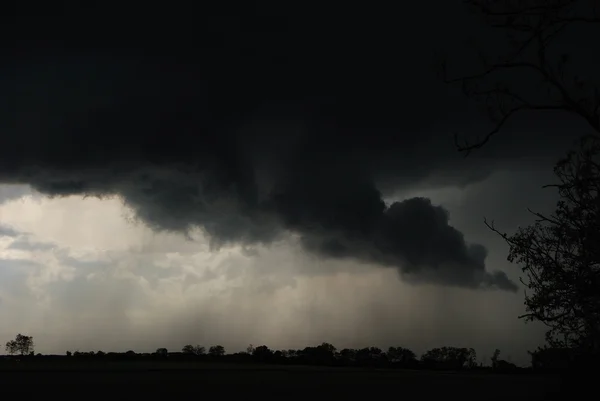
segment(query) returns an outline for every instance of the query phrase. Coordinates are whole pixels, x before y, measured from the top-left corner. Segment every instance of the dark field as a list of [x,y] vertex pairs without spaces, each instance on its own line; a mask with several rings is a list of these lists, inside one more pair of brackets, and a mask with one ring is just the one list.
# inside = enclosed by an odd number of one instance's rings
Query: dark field
[[6,392],[18,391],[20,399],[27,399],[31,396],[89,399],[161,399],[165,400],[184,399],[200,399],[211,396],[280,399],[359,399],[379,397],[404,399],[519,400],[571,399],[575,394],[569,390],[569,397],[558,396],[557,391],[567,389],[558,376],[547,376],[455,373],[401,370],[375,370],[344,368],[286,367],[213,365],[192,367],[188,364],[174,364],[166,367],[162,364],[114,363],[94,366],[23,366],[0,369],[0,379]]

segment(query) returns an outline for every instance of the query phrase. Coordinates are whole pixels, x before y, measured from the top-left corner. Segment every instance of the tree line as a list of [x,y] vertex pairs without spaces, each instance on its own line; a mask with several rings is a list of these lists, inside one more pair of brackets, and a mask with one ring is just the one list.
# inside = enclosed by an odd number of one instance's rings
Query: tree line
[[152,353],[137,353],[131,350],[126,352],[80,351],[68,351],[63,355],[49,355],[35,354],[33,337],[19,334],[15,339],[7,342],[5,349],[9,356],[2,359],[21,361],[47,359],[74,360],[87,362],[102,361],[222,362],[280,365],[298,365],[315,366],[393,368],[439,370],[486,370],[513,373],[531,370],[559,370],[572,368],[568,361],[576,361],[571,354],[566,354],[565,349],[555,348],[541,348],[531,354],[531,366],[527,368],[519,368],[514,364],[500,358],[500,350],[496,349],[488,364],[478,361],[475,349],[470,348],[446,346],[430,349],[418,357],[416,353],[406,347],[392,346],[385,350],[377,347],[351,348],[338,349],[334,345],[327,343],[301,349],[274,350],[265,345],[257,346],[249,345],[245,351],[228,354],[222,345],[205,346],[188,344],[179,351],[173,352],[161,347]]

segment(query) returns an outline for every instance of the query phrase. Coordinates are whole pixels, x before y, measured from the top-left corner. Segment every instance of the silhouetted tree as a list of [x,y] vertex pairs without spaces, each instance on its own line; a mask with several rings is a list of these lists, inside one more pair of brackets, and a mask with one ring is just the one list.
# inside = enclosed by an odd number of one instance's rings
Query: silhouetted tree
[[336,350],[336,347],[329,343],[323,342],[325,343],[323,343],[317,347],[319,350],[329,355],[331,355],[333,356]]
[[405,367],[412,366],[416,365],[417,360],[414,352],[409,349],[401,347],[389,347],[387,354],[388,358],[390,362],[398,364]]
[[325,364],[332,364],[334,360],[336,351],[336,347],[329,343],[325,342],[315,348],[315,351],[314,355],[318,361],[318,363]]
[[499,372],[510,372],[516,369],[516,365],[505,360],[499,359],[501,351],[497,348],[494,352],[492,358],[491,356],[492,368],[493,370]]
[[259,362],[268,362],[272,360],[274,355],[274,352],[265,345],[261,345],[263,346],[259,346],[254,349],[252,355],[255,360]]
[[502,352],[498,349],[495,349],[495,350],[491,358],[492,366],[492,367],[494,370],[497,366],[499,360],[500,352]]
[[206,354],[206,348],[199,345],[194,346],[192,345],[186,345],[182,348],[182,352],[185,354],[198,356]]
[[156,355],[163,358],[168,356],[168,350],[165,348],[158,348],[155,353],[156,353]]
[[[580,72],[572,68],[570,48],[558,49],[552,47],[560,43],[561,37],[576,25],[600,26],[600,8],[597,1],[579,0],[551,0],[547,1],[531,0],[464,0],[465,4],[487,21],[491,27],[502,30],[509,50],[502,54],[497,54],[503,46],[487,46],[475,50],[481,61],[480,72],[456,78],[448,77],[446,60],[441,64],[446,83],[459,83],[466,95],[479,101],[484,107],[495,125],[493,129],[474,141],[460,143],[455,134],[455,141],[458,149],[466,154],[483,146],[515,115],[530,111],[551,110],[567,112],[581,117],[596,131],[600,133],[600,88],[597,82],[593,83],[579,76]],[[581,41],[587,40],[582,36]]]
[[5,346],[6,350],[9,354],[13,355],[18,353],[22,356],[30,354],[34,352],[34,346],[33,337],[24,335],[18,333],[14,340],[8,341]]
[[254,353],[254,349],[255,349],[253,345],[251,344],[246,348],[246,352],[251,355]]
[[440,348],[434,348],[426,352],[421,358],[423,363],[428,367],[432,368],[457,370],[462,369],[471,358],[471,349],[454,347],[444,347]]
[[467,367],[471,369],[476,368],[477,366],[477,356],[476,352],[474,348],[469,348],[467,363]]
[[534,369],[551,370],[563,370],[575,367],[577,354],[576,356],[571,348],[555,348],[544,346],[545,347],[540,347],[535,351],[529,353],[531,357],[531,364]]
[[339,353],[339,358],[342,362],[343,364],[348,365],[356,361],[356,350],[352,349],[344,348],[346,349],[342,349]]
[[514,363],[509,362],[505,360],[499,360],[497,363],[496,368],[495,370],[499,372],[511,372],[518,368],[517,367]]
[[521,280],[530,292],[526,294],[525,302],[527,313],[521,318],[540,321],[548,326],[547,341],[553,347],[576,347],[596,352],[600,350],[600,200],[599,196],[600,180],[600,138],[588,137],[582,140],[580,149],[572,152],[555,166],[555,173],[559,180],[557,184],[549,186],[557,189],[560,199],[553,214],[548,215],[532,212],[536,217],[535,224],[520,229],[512,236],[499,232],[492,223],[487,226],[500,235],[510,247],[508,260],[521,265],[527,280]]
[[376,347],[367,347],[357,350],[356,349],[355,358],[356,364],[360,366],[376,366],[384,354],[380,348]]
[[223,346],[219,345],[214,345],[209,348],[209,355],[215,357],[219,357],[225,355],[225,349]]

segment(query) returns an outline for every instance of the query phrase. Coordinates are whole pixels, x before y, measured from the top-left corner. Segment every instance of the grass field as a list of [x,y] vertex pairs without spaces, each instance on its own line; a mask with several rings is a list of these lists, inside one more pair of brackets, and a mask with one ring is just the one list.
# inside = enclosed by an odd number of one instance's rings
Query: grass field
[[218,365],[204,365],[191,368],[189,364],[113,363],[112,364],[80,366],[21,366],[0,370],[0,377],[4,390],[17,389],[21,399],[41,394],[47,397],[90,399],[162,399],[166,400],[185,399],[201,399],[208,396],[283,399],[362,399],[372,397],[382,397],[396,399],[436,399],[487,400],[538,400],[553,399],[563,384],[557,377],[545,377],[529,375],[478,374],[396,370],[377,370],[342,368],[289,367]]

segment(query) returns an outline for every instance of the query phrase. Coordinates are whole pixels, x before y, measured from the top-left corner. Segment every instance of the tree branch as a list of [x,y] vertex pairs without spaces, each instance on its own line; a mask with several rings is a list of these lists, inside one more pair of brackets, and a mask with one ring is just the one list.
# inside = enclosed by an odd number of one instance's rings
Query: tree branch
[[[467,156],[473,151],[482,148],[502,129],[509,118],[517,112],[528,110],[561,110],[575,114],[584,119],[595,131],[600,133],[600,88],[595,88],[591,97],[578,98],[568,89],[564,80],[564,59],[558,60],[558,71],[563,79],[555,78],[551,61],[546,58],[546,49],[567,27],[576,24],[599,24],[600,20],[595,3],[592,4],[593,12],[580,15],[573,15],[579,0],[564,0],[544,3],[532,2],[528,6],[527,1],[516,4],[509,0],[490,2],[482,0],[465,0],[464,4],[471,6],[481,15],[491,20],[490,26],[526,35],[525,39],[517,40],[518,45],[516,50],[505,57],[499,57],[501,61],[490,63],[482,56],[484,69],[480,73],[453,78],[447,76],[446,62],[442,63],[445,84],[463,84],[463,90],[467,96],[478,98],[486,93],[486,103],[490,96],[496,96],[495,110],[500,112],[501,117],[493,129],[472,143],[458,140],[458,134],[454,132],[454,140],[457,150]],[[560,98],[549,104],[542,104],[529,96],[495,88],[483,91],[467,89],[469,85],[485,81],[495,73],[520,69],[528,69],[535,73],[548,88],[556,91]],[[519,99],[519,107],[504,111],[503,98],[509,98],[513,101]],[[525,57],[525,51],[534,45],[537,47],[535,62]]]

